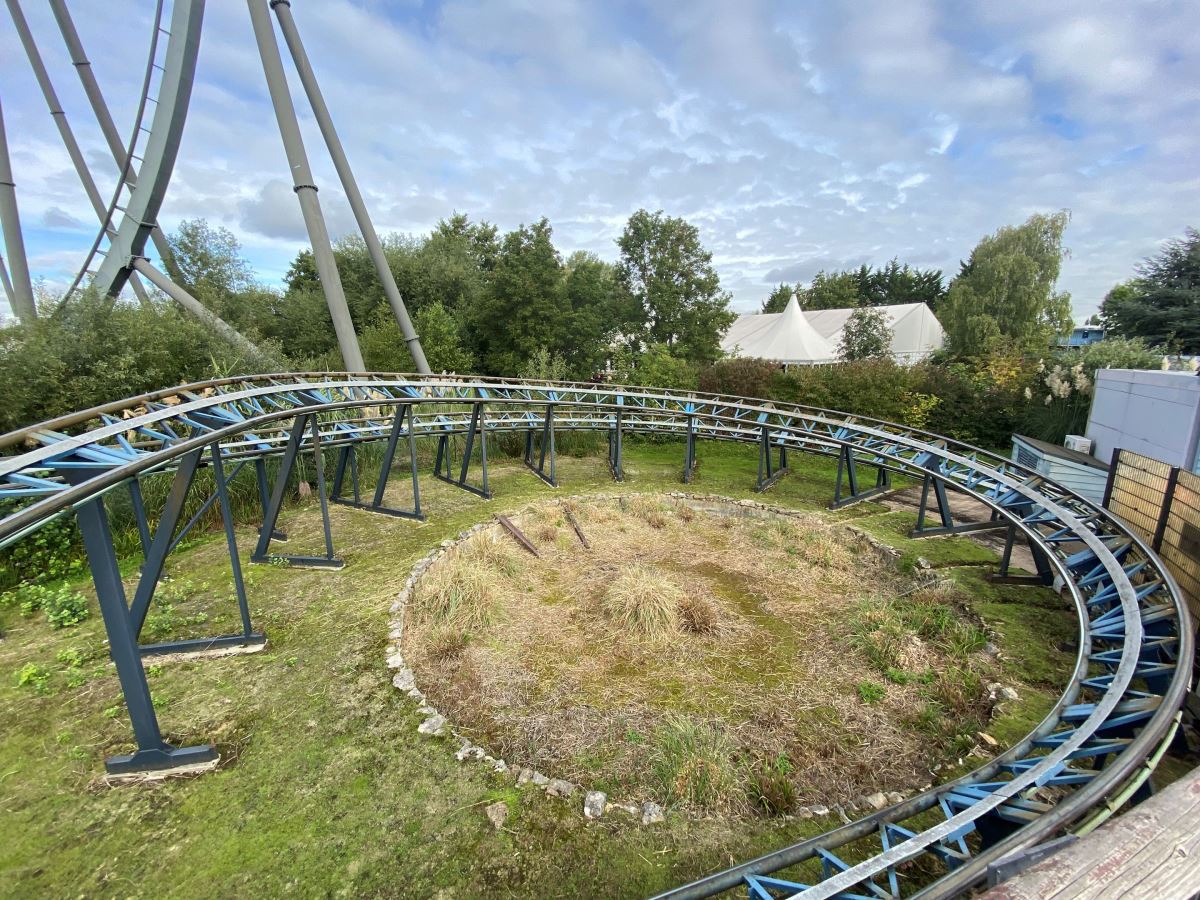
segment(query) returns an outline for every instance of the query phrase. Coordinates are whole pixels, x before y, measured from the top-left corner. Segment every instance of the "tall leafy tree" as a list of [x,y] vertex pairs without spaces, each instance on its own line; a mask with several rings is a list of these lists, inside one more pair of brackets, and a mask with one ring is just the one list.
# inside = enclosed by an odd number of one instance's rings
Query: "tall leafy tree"
[[634,303],[635,316],[642,326],[642,340],[648,344],[662,344],[674,355],[695,362],[712,361],[720,357],[720,338],[737,317],[729,308],[729,294],[721,289],[718,276],[712,264],[712,254],[701,245],[698,228],[682,219],[665,216],[661,210],[652,214],[644,209],[632,214],[618,242],[621,254],[617,269],[619,282]]
[[255,286],[248,262],[241,256],[241,245],[232,232],[220,226],[210,226],[205,219],[183,220],[177,230],[168,235],[169,252],[163,262],[168,273],[174,281],[223,318],[236,324],[246,322],[237,296]]
[[625,325],[629,313],[627,296],[620,288],[614,266],[589,253],[576,252],[567,259],[562,287],[565,308],[569,310],[567,325],[569,337],[562,348],[566,361],[568,376],[575,379],[591,379],[603,369],[612,343]]
[[1064,211],[1054,214],[1035,214],[1020,226],[1006,226],[979,242],[951,285],[939,316],[946,331],[949,350],[960,357],[978,355],[1001,346],[1036,352],[1047,348],[1056,336],[1071,330],[1070,295],[1054,290],[1065,252],[1061,240],[1070,214]]
[[543,348],[553,352],[561,350],[570,338],[569,328],[570,312],[561,289],[562,261],[552,242],[552,227],[544,218],[533,225],[522,226],[506,235],[501,243],[487,292],[468,313],[468,330],[470,339],[485,371],[490,374],[515,375],[535,351]]
[[783,311],[789,301],[795,294],[795,288],[786,283],[781,283],[772,290],[762,305],[760,311],[762,313],[779,313]]
[[1184,353],[1200,353],[1200,232],[1189,227],[1182,238],[1169,241],[1158,254],[1145,260],[1137,267],[1137,277],[1113,288],[1101,304],[1100,317],[1105,327],[1117,334],[1141,338],[1151,344],[1163,344]]
[[936,269],[923,270],[911,267],[906,263],[901,265],[896,257],[885,265],[870,272],[863,282],[866,305],[876,306],[924,303],[936,312],[945,294],[942,272]]

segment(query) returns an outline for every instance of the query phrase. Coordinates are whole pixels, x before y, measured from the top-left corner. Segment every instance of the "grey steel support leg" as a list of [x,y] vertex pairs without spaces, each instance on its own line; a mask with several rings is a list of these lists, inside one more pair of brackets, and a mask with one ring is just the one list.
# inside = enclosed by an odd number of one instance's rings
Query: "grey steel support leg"
[[11,281],[6,281],[5,287],[10,296],[10,300],[14,313],[24,322],[32,322],[36,317],[36,307],[23,239],[15,190],[15,182],[11,167],[3,118],[2,108],[0,108],[0,225],[11,271]]
[[287,83],[266,0],[247,0],[251,19],[268,87],[293,181],[312,248],[320,282],[323,288],[346,371],[365,372],[365,366],[333,253],[329,236]]
[[419,340],[368,212],[307,55],[293,17],[288,0],[271,0],[271,7],[275,12],[304,89],[352,211],[403,337],[411,354],[418,373],[429,374],[430,369]]
[[[541,432],[538,462],[534,464],[533,457],[534,443],[532,429],[527,431],[526,438],[525,465],[541,479],[553,487],[557,487],[556,474],[556,453],[554,423],[554,404],[548,404]],[[547,454],[549,458],[549,473],[547,474],[546,468]]]
[[[262,563],[279,563],[290,566],[330,569],[344,568],[344,562],[334,556],[324,472],[324,468],[317,415],[301,413],[294,421],[272,492],[257,545],[250,561]],[[289,478],[294,467],[304,436],[304,432],[310,421],[319,500],[321,509],[326,552],[326,556],[273,555],[268,553],[271,541],[286,492]]]
[[[98,497],[77,507],[76,513],[108,638],[110,654],[115,664],[125,704],[129,713],[138,749],[132,754],[111,757],[105,761],[107,770],[113,774],[170,769],[209,762],[218,758],[212,746],[173,747],[162,738],[140,657],[135,628],[128,609],[103,498]],[[67,477],[77,483],[86,479],[85,470],[68,470]]]
[[[64,146],[99,221],[113,239],[118,234],[108,221],[108,209],[99,191],[57,95],[18,0],[7,0],[8,8],[16,31],[23,45],[29,62]],[[136,278],[130,278],[130,284],[142,305],[149,305],[150,299],[144,287]]]
[[[483,403],[473,403],[472,411],[464,446],[460,471],[457,477],[452,475],[450,439],[449,433],[440,434],[435,461],[434,477],[486,499],[492,498],[488,482],[487,451],[487,439],[484,421]],[[467,478],[475,441],[478,434],[480,442],[481,472],[481,487],[476,487],[467,483]]]
[[777,466],[772,455],[770,428],[763,424],[761,431],[759,446],[759,454],[758,473],[755,491],[760,492],[767,490],[788,473],[787,454],[786,447],[780,443],[778,450],[779,454]]
[[[343,505],[395,517],[423,521],[425,517],[421,512],[416,455],[415,436],[413,428],[413,414],[411,404],[397,407],[393,420],[372,499],[369,504],[362,502],[359,493],[353,444],[343,448],[334,482],[331,501]],[[408,422],[407,435],[411,468],[414,504],[412,510],[404,510],[385,506],[383,502],[400,436],[403,432],[406,418]],[[352,475],[354,501],[341,497],[341,489],[347,458]]]
[[687,429],[685,447],[685,457],[682,478],[683,483],[689,484],[693,481],[696,463],[695,445],[696,447],[695,422],[694,417],[689,415],[687,421]]
[[[881,466],[877,468],[874,487],[860,490],[856,462],[850,447],[843,444],[840,451],[834,499],[828,509],[838,509],[886,492],[891,490],[890,472]],[[843,492],[844,483],[848,489],[848,493]]]
[[623,413],[619,408],[615,413],[613,426],[609,432],[609,463],[610,471],[614,480],[619,482],[624,480],[623,459]]

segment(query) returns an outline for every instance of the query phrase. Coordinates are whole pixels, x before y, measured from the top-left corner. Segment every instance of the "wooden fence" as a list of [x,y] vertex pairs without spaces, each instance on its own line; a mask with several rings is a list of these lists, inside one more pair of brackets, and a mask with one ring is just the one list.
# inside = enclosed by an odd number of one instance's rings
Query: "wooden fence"
[[1163,560],[1188,598],[1193,617],[1200,619],[1200,475],[1119,448],[1114,454],[1106,487],[1104,505],[1140,533]]

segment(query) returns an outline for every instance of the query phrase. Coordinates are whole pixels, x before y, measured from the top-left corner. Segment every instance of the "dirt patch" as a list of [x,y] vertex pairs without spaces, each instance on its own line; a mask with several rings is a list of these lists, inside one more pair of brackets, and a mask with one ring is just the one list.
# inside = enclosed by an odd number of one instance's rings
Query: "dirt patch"
[[709,811],[785,813],[796,804],[847,802],[879,790],[912,790],[930,781],[930,767],[956,752],[956,736],[973,733],[988,712],[981,684],[995,662],[983,654],[984,632],[965,612],[953,588],[899,572],[889,557],[859,534],[808,517],[754,514],[742,506],[701,505],[637,495],[622,500],[566,501],[592,546],[586,550],[567,521],[563,503],[544,503],[514,519],[541,553],[535,558],[498,529],[481,532],[452,550],[420,579],[408,609],[403,648],[424,692],[462,733],[504,759],[625,796]]

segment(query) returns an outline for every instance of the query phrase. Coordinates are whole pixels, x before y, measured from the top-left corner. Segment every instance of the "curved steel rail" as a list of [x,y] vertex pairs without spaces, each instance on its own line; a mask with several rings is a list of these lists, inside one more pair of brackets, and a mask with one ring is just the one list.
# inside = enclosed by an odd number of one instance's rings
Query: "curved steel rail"
[[144,129],[143,124],[147,103],[154,99],[149,96],[154,71],[157,67],[159,38],[163,31],[162,24],[164,0],[156,0],[151,37],[139,101],[134,118],[134,126],[125,149],[120,173],[99,230],[75,278],[59,303],[59,308],[64,307],[88,273],[101,244],[115,230],[111,222],[118,208],[122,193],[136,179],[131,177],[134,167],[135,152]]
[[[1,546],[140,474],[172,468],[184,454],[217,444],[222,457],[260,457],[280,452],[295,418],[316,413],[323,444],[384,439],[390,425],[381,411],[407,405],[413,435],[464,432],[469,409],[487,409],[485,433],[528,431],[541,425],[540,409],[553,407],[558,428],[606,430],[620,418],[625,429],[748,442],[766,438],[772,446],[818,453],[849,453],[861,463],[939,480],[971,494],[1028,537],[1046,556],[1079,613],[1079,650],[1075,671],[1054,709],[1028,736],[975,771],[856,822],[667,893],[676,898],[708,896],[742,884],[759,900],[781,896],[848,897],[950,896],[980,882],[990,861],[1061,831],[1136,778],[1138,768],[1168,739],[1190,680],[1193,646],[1188,610],[1170,574],[1142,540],[1112,514],[1039,475],[996,454],[903,426],[790,404],[640,388],[461,377],[310,373],[257,376],[199,383],[115,403],[0,436],[0,500],[11,500],[0,524]],[[805,879],[787,870],[810,859],[820,862],[820,877]],[[919,858],[935,867],[921,879],[905,874]],[[1052,787],[1057,801],[1039,791]]]

